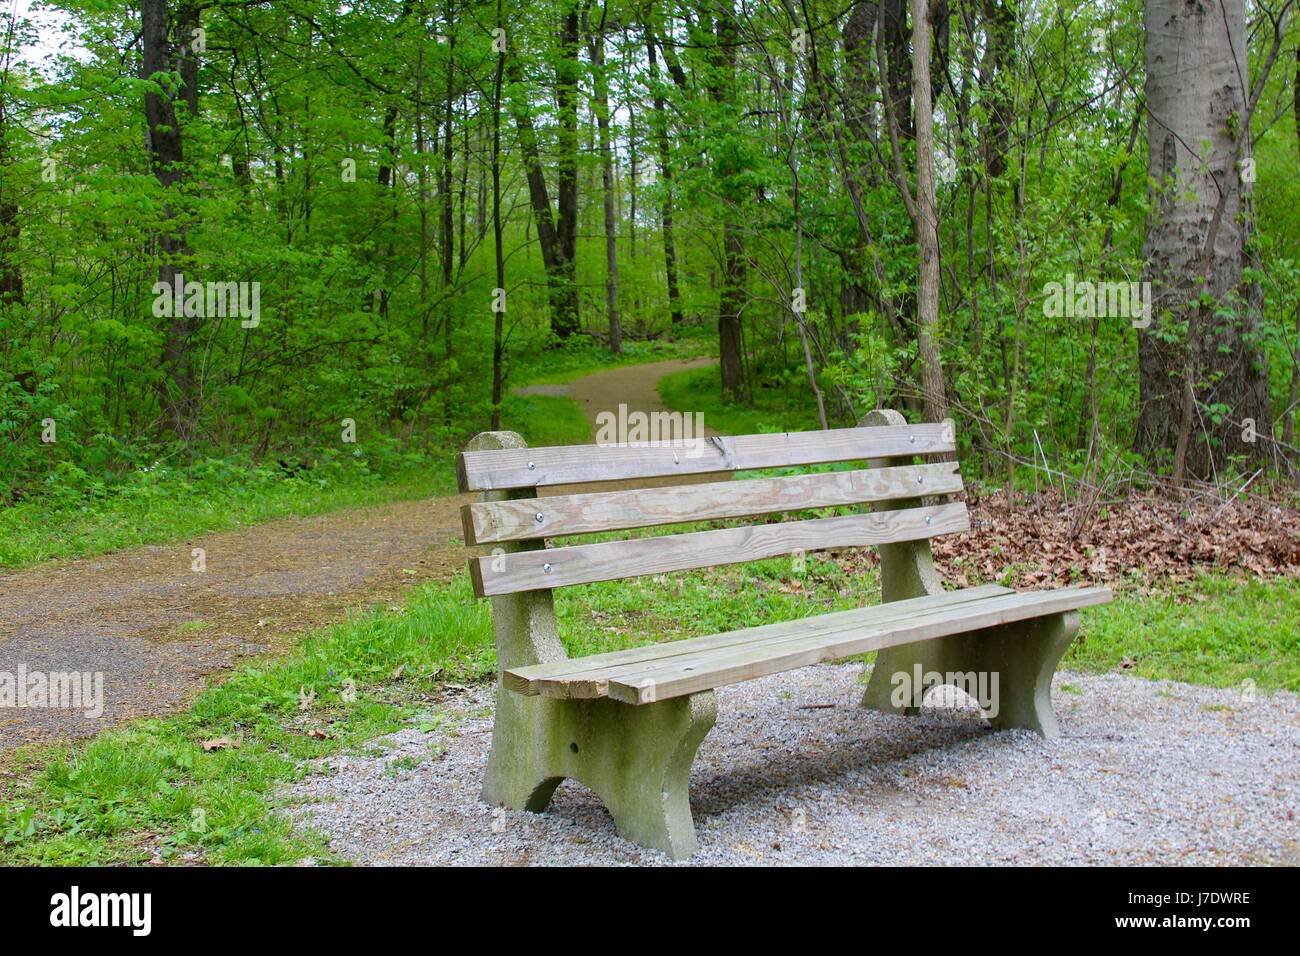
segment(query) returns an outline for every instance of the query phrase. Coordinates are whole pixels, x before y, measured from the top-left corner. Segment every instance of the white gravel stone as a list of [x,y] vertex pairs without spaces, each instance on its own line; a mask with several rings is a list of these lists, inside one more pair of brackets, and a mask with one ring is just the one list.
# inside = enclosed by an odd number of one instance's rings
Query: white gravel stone
[[[1052,696],[1064,735],[1051,743],[1025,731],[994,732],[958,691],[913,719],[885,715],[859,708],[861,666],[828,664],[718,689],[718,720],[700,748],[691,779],[692,804],[700,847],[689,864],[717,865],[976,864],[1300,864],[1297,794],[1300,789],[1300,697],[1289,693],[1259,694],[1249,703],[1241,692],[1111,675],[1057,674]],[[494,808],[479,801],[479,785],[490,747],[492,688],[482,684],[444,703],[447,718],[428,734],[412,726],[384,739],[384,756],[336,756],[282,799],[299,822],[326,834],[335,852],[361,865],[672,865],[666,857],[622,840],[596,797],[575,781],[564,782],[545,814]]]

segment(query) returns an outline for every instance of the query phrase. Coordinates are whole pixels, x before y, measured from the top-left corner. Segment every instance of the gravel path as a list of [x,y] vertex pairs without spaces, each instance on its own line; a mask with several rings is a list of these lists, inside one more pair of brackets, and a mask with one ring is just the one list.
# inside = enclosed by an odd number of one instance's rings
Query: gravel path
[[[342,619],[352,608],[396,603],[411,586],[427,580],[445,580],[464,567],[467,554],[460,542],[460,507],[469,498],[458,496],[343,510],[323,515],[288,518],[236,530],[202,535],[180,541],[0,573],[0,673],[83,672],[102,675],[103,713],[87,717],[85,708],[0,708],[0,757],[18,745],[92,736],[123,721],[179,710],[206,685],[207,676],[236,666],[252,655],[275,653],[295,644],[305,630]],[[712,362],[706,359],[626,366],[589,375],[564,385],[519,390],[572,396],[593,424],[600,410],[616,410],[620,402],[645,411],[663,410],[656,387],[663,376]],[[206,554],[205,572],[192,571],[194,547]]]
[[[0,673],[84,672],[102,675],[103,713],[95,717],[78,708],[0,708],[0,753],[23,744],[89,737],[127,720],[179,710],[205,686],[207,676],[235,666],[254,654],[276,653],[296,642],[305,630],[343,619],[350,609],[399,601],[411,586],[426,580],[447,580],[464,566],[464,547],[447,543],[460,535],[459,505],[466,499],[447,497],[348,509],[322,515],[286,518],[258,525],[87,558],[49,563],[0,575]],[[195,548],[205,553],[204,571],[194,571]]]
[[[1057,674],[1053,696],[1065,736],[1051,743],[1026,732],[993,733],[959,694],[913,719],[887,716],[856,707],[861,666],[827,664],[719,689],[718,721],[701,747],[692,775],[692,803],[700,845],[693,864],[1300,864],[1300,826],[1295,818],[1300,785],[1300,698],[1285,692],[1244,701],[1242,692],[1108,675]],[[478,787],[490,743],[492,690],[484,685],[445,703],[439,728],[426,734],[414,726],[385,739],[383,756],[335,757],[285,796],[296,818],[327,834],[340,855],[362,864],[668,864],[667,858],[619,839],[608,814],[589,791],[567,780],[544,815],[494,809],[478,801]]]

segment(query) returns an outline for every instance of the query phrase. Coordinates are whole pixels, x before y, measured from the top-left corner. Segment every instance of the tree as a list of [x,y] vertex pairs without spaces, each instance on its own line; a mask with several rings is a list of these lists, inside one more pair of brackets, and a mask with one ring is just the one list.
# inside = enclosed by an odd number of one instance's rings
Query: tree
[[739,38],[735,16],[730,0],[722,0],[716,19],[716,33],[711,45],[709,88],[719,122],[727,126],[716,144],[715,172],[723,207],[722,219],[723,265],[719,299],[718,332],[722,394],[734,400],[745,400],[748,394],[745,378],[742,317],[746,302],[747,259],[741,220],[741,207],[753,198],[752,188],[747,180],[740,138],[746,134],[735,125],[737,99],[736,66]]
[[1252,229],[1251,184],[1242,172],[1251,159],[1250,121],[1256,99],[1248,88],[1243,0],[1188,4],[1182,0],[1146,0],[1145,40],[1148,178],[1154,184],[1146,228],[1144,278],[1151,282],[1154,323],[1139,334],[1140,410],[1135,443],[1141,453],[1171,455],[1174,476],[1213,477],[1229,454],[1262,457],[1268,442],[1242,443],[1243,423],[1249,418],[1258,434],[1271,437],[1267,360],[1261,348],[1260,291],[1248,272],[1256,263],[1250,241]]
[[[174,204],[186,177],[181,122],[198,114],[198,58],[192,45],[200,22],[198,8],[189,0],[183,0],[170,12],[165,0],[142,0],[142,76],[155,86],[144,95],[151,167],[166,198],[158,240],[160,252],[158,282],[170,288],[183,272],[191,253],[185,226],[178,218]],[[159,395],[169,429],[174,436],[187,443],[193,439],[198,411],[195,377],[190,354],[191,339],[198,331],[201,323],[180,308],[167,320],[162,357],[163,376],[159,383]]]
[[605,63],[606,22],[609,10],[608,2],[602,8],[600,22],[594,31],[589,31],[588,42],[593,73],[594,99],[593,106],[599,130],[599,146],[601,161],[603,196],[603,210],[606,250],[606,304],[609,333],[609,346],[612,354],[619,355],[622,351],[622,335],[618,299],[618,269],[614,171],[609,104],[609,76]]
[[21,304],[23,297],[23,281],[21,267],[17,259],[17,250],[21,229],[17,199],[18,191],[13,181],[12,161],[9,147],[10,127],[7,113],[17,15],[16,8],[11,10],[6,29],[4,60],[0,68],[0,305]]
[[930,0],[910,0],[913,29],[913,96],[915,119],[917,186],[915,198],[908,204],[911,211],[919,250],[917,294],[917,333],[924,415],[927,421],[936,422],[948,417],[941,358],[937,340],[939,296],[939,259],[938,216],[935,186],[933,119],[930,60],[931,44]]
[[[676,252],[674,209],[674,184],[669,117],[666,98],[659,71],[656,49],[659,42],[649,20],[643,25],[647,55],[648,71],[652,97],[651,125],[656,147],[660,197],[660,225],[665,267],[666,287],[671,325],[676,326],[683,321]],[[678,80],[681,70],[671,73],[679,85],[684,84],[684,77]],[[669,48],[664,46],[665,57]]]
[[577,54],[577,7],[571,2],[561,18],[561,58],[556,70],[556,97],[560,116],[558,194],[558,215],[553,214],[537,132],[521,63],[512,41],[508,52],[507,75],[512,86],[511,101],[539,244],[547,279],[552,332],[563,339],[580,330],[579,303],[575,267],[577,212],[576,58]]

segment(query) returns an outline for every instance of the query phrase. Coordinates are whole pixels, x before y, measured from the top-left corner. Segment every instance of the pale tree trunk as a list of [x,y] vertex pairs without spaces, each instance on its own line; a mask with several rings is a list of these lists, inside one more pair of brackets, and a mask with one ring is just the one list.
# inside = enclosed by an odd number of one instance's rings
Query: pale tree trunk
[[1298,414],[1297,406],[1300,402],[1300,302],[1296,302],[1295,311],[1295,339],[1291,350],[1292,372],[1289,387],[1282,441],[1289,449],[1294,447],[1295,437],[1295,421]]
[[938,422],[948,417],[940,350],[936,338],[938,323],[939,263],[938,228],[934,160],[933,118],[930,63],[931,35],[928,0],[910,0],[913,26],[913,96],[915,115],[916,163],[916,194],[914,206],[914,221],[919,251],[919,267],[917,297],[917,328],[924,416],[927,421]]
[[[1139,333],[1140,412],[1135,444],[1138,451],[1154,456],[1172,452],[1175,476],[1213,477],[1227,455],[1265,456],[1272,441],[1242,442],[1243,421],[1250,418],[1261,438],[1272,438],[1266,358],[1258,346],[1261,323],[1259,287],[1243,278],[1243,269],[1254,264],[1247,243],[1251,230],[1250,184],[1242,181],[1241,163],[1250,157],[1250,101],[1242,0],[1200,5],[1180,0],[1147,0],[1144,15],[1149,180],[1155,185],[1146,226],[1144,279],[1151,282],[1153,324]],[[1206,409],[1213,404],[1228,409],[1217,426]],[[1179,322],[1187,327],[1185,335],[1174,330]]]
[[[817,404],[820,426],[824,430],[829,428],[824,398],[817,381],[803,309],[792,310],[798,328],[805,364],[805,369],[809,383]],[[801,203],[798,168],[797,160],[793,159],[793,145],[791,162],[793,207],[795,223],[795,279],[796,287],[801,295],[806,295],[803,285],[802,226]]]
[[807,327],[804,319],[807,301],[803,270],[803,225],[799,170],[799,146],[801,135],[786,104],[786,89],[794,87],[791,81],[782,82],[776,64],[769,57],[768,62],[771,72],[773,97],[777,105],[791,176],[791,192],[795,231],[795,293],[800,301],[791,303],[791,312],[798,330],[809,384],[816,401],[821,429],[829,428],[823,393],[818,385]]
[[638,181],[639,175],[638,133],[635,101],[629,98],[626,105],[628,116],[628,155],[629,166],[628,179],[629,201],[628,223],[629,243],[629,256],[632,260],[636,259]]
[[604,53],[604,15],[597,31],[588,38],[594,77],[594,109],[599,129],[599,148],[602,164],[603,204],[607,267],[606,286],[606,300],[611,354],[618,355],[622,353],[622,337],[618,301],[618,276],[617,233],[614,203],[614,178],[608,90],[609,85]]

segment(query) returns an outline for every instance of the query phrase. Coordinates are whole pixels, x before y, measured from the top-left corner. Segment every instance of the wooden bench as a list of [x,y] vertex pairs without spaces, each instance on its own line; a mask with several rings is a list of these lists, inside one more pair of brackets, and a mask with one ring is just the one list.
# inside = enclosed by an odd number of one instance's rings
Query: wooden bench
[[[690,764],[716,717],[715,687],[872,651],[879,652],[862,704],[893,713],[915,713],[930,686],[916,681],[899,696],[904,674],[997,674],[999,695],[993,725],[1059,734],[1048,692],[1056,665],[1078,629],[1077,609],[1111,600],[1105,588],[1070,588],[1019,593],[997,585],[945,592],[934,571],[928,538],[969,529],[963,502],[923,503],[963,490],[955,462],[914,464],[914,457],[956,451],[952,422],[910,425],[896,412],[876,411],[857,428],[707,439],[702,448],[566,446],[529,449],[515,432],[479,434],[457,460],[460,488],[483,493],[483,500],[462,509],[466,544],[485,547],[469,564],[475,594],[491,597],[499,668],[493,740],[482,795],[491,804],[541,812],[564,777],[579,780],[603,799],[623,837],[682,859],[697,847],[687,792]],[[744,562],[803,552],[876,545],[882,561],[882,605],[580,658],[569,659],[557,633],[551,590],[557,587]],[[875,511],[553,547],[544,540],[673,524],[870,504]],[[864,460],[868,468],[721,482],[724,473]],[[537,497],[538,490],[592,481],[695,482]]]

